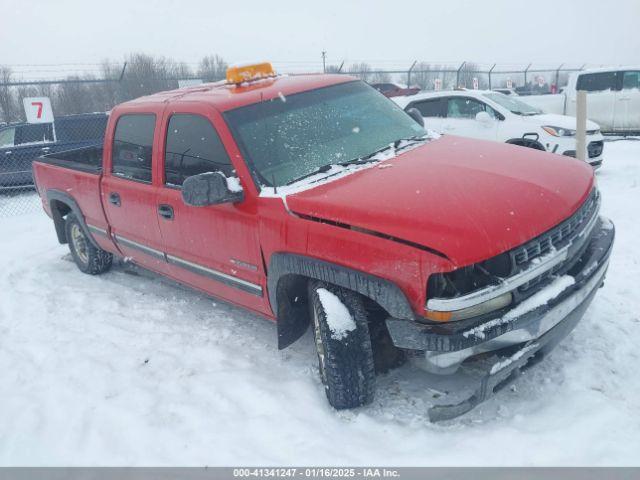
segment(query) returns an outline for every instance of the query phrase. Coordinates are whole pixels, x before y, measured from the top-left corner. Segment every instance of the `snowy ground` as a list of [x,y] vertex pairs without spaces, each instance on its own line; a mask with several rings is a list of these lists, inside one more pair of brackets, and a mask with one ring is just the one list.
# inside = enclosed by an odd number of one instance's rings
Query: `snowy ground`
[[640,141],[619,141],[606,144],[604,167],[598,175],[603,197],[603,212],[617,223],[617,240],[607,281],[576,331],[546,360],[518,380],[515,389],[506,389],[462,418],[443,424],[429,424],[426,414],[428,395],[421,386],[421,373],[407,366],[379,378],[376,401],[371,406],[340,414],[328,407],[317,373],[310,334],[287,351],[278,352],[274,326],[265,320],[183,288],[147,272],[121,264],[104,276],[90,277],[79,273],[64,247],[57,244],[50,220],[42,213],[0,218],[0,372],[0,465],[226,465],[251,464],[520,465],[637,465],[640,448],[640,260],[638,207],[640,203]]

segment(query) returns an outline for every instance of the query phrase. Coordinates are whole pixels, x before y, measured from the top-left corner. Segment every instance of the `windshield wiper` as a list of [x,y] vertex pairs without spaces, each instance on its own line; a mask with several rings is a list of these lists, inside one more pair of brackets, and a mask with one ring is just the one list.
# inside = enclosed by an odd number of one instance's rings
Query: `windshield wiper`
[[338,165],[343,166],[363,164],[378,161],[378,159],[371,158],[378,154],[388,150],[392,148],[397,148],[393,145],[388,145],[381,148],[369,154],[359,157],[353,159],[348,161],[338,163]]
[[400,145],[401,142],[408,142],[406,146],[405,144],[402,148],[404,148],[414,143],[419,142],[425,140],[426,135],[428,134],[423,134],[419,135],[415,135],[410,137],[402,138],[399,139],[394,142],[394,148],[398,149]]
[[410,143],[401,147],[404,148],[414,143],[422,140],[427,135],[417,135],[412,137],[402,138],[397,140],[392,144],[387,145],[369,154],[346,161],[333,164],[324,165],[302,176],[290,181],[285,185],[290,185],[306,178],[319,174],[328,172],[334,166],[343,166],[358,165],[380,161],[381,160],[373,157],[381,153],[391,149],[396,150],[398,149],[401,142],[405,141]]
[[290,185],[306,178],[313,176],[317,174],[324,173],[328,172],[334,165],[335,164],[326,164],[300,177],[294,179],[286,183],[286,185]]

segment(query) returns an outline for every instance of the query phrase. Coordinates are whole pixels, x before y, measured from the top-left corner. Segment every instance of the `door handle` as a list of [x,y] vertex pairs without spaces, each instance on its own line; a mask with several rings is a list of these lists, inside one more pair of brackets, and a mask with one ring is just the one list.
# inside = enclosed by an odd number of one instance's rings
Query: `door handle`
[[172,220],[174,216],[174,211],[172,207],[172,206],[165,204],[160,204],[158,207],[158,214],[164,218],[170,220]]
[[41,150],[46,153],[50,151],[50,147],[43,147]]
[[121,204],[121,200],[120,195],[116,192],[111,192],[109,195],[109,202],[114,205],[119,207]]

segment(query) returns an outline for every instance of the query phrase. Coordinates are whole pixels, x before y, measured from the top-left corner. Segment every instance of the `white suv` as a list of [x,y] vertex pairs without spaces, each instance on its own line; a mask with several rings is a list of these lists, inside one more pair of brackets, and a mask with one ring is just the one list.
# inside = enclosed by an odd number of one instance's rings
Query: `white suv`
[[[393,101],[406,110],[414,108],[420,112],[425,122],[425,127],[441,133],[510,143],[575,157],[576,147],[575,135],[576,119],[569,116],[553,114],[545,114],[540,110],[527,104],[520,100],[495,91],[461,90],[423,93],[407,97],[393,97]],[[599,168],[603,162],[602,154],[604,146],[603,137],[597,124],[587,120],[587,133],[588,163],[595,169]]]

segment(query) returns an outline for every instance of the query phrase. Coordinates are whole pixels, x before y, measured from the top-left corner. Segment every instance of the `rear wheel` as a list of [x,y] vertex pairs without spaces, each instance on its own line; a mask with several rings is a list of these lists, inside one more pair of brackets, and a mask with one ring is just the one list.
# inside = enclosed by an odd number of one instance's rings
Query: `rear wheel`
[[112,265],[113,255],[95,246],[87,236],[84,231],[79,221],[75,215],[71,213],[66,218],[65,226],[66,236],[69,246],[69,248],[75,263],[82,272],[93,275],[100,274],[110,269]]
[[373,353],[369,334],[367,314],[361,296],[352,291],[321,282],[314,281],[309,284],[309,295],[312,321],[321,377],[329,403],[336,409],[354,408],[371,402],[374,394],[375,380]]

